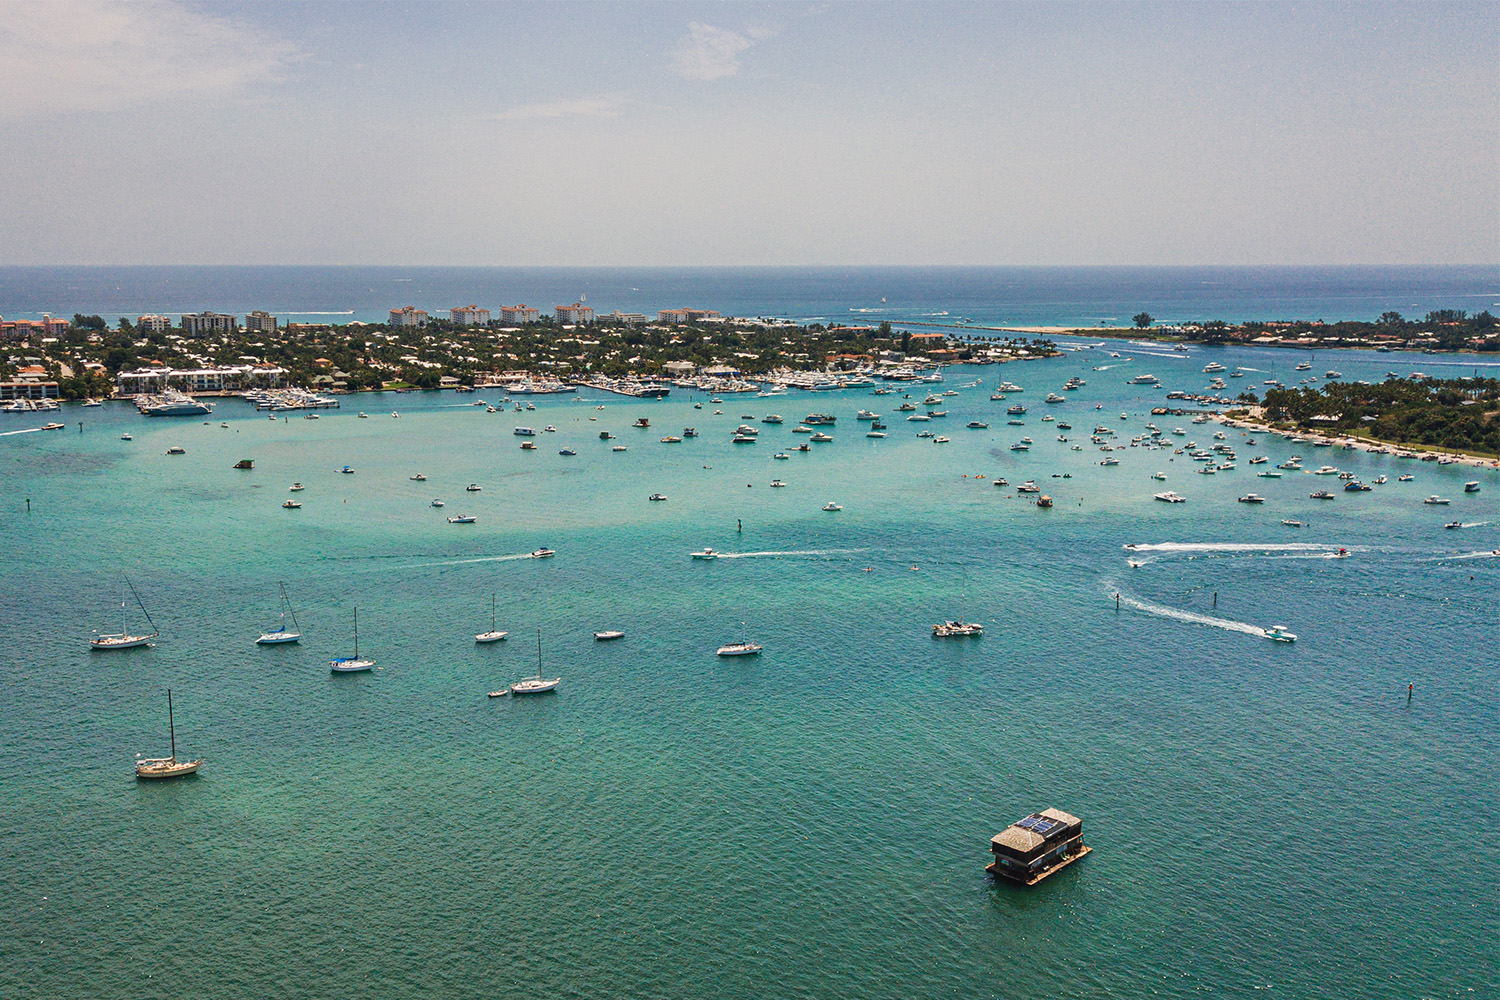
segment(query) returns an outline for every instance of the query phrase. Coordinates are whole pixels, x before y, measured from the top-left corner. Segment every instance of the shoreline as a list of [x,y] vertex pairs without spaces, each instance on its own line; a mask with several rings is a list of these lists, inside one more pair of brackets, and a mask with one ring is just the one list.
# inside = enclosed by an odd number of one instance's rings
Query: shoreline
[[1500,470],[1500,458],[1485,457],[1470,453],[1444,450],[1422,445],[1411,445],[1339,433],[1332,434],[1313,430],[1288,430],[1275,427],[1259,419],[1259,407],[1250,407],[1248,417],[1232,417],[1224,413],[1215,414],[1213,418],[1220,423],[1243,430],[1284,437],[1302,437],[1311,442],[1322,441],[1336,447],[1351,446],[1356,450],[1369,453],[1383,450],[1396,456],[1403,451],[1418,455],[1429,454],[1438,456],[1438,460],[1451,459],[1450,464],[1460,464],[1482,469]]

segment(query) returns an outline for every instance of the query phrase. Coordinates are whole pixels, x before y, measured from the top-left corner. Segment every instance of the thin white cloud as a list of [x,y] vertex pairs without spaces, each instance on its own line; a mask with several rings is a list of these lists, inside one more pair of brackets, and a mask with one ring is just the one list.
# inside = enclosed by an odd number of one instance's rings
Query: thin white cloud
[[106,111],[179,97],[223,97],[278,78],[288,63],[300,55],[295,46],[238,21],[185,6],[173,0],[137,0],[125,3],[102,0],[28,0],[0,4],[0,62],[7,80],[0,92],[0,116]]
[[688,79],[713,80],[736,75],[741,68],[740,56],[760,41],[775,34],[774,28],[752,27],[741,33],[696,21],[690,23],[688,34],[680,40],[673,54],[673,64],[676,74]]
[[496,120],[513,121],[541,120],[574,117],[612,118],[618,116],[631,101],[623,94],[602,94],[586,97],[554,100],[518,106],[493,115]]

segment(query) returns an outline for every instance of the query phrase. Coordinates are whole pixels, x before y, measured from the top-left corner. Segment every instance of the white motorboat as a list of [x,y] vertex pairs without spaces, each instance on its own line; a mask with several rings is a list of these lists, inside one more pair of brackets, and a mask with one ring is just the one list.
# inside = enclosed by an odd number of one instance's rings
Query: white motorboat
[[1301,520],[1291,519],[1283,519],[1281,523],[1284,526],[1299,528],[1303,526]]
[[508,636],[508,631],[498,630],[496,620],[495,597],[492,593],[492,630],[474,635],[476,643],[485,644],[496,642],[504,639]]
[[1153,495],[1156,500],[1169,503],[1183,503],[1187,499],[1173,491],[1168,491],[1161,492]]
[[410,480],[420,482],[427,481],[426,474],[418,473],[409,477]]
[[1256,474],[1261,478],[1283,478],[1283,473],[1277,470],[1266,470]]
[[769,486],[773,488],[785,488],[787,484],[783,481],[779,479],[775,479],[770,482]]
[[436,499],[432,500],[430,506],[437,508],[441,508],[445,506],[444,500],[434,498]]
[[1286,627],[1282,625],[1272,625],[1264,630],[1265,637],[1275,641],[1289,643],[1296,641],[1297,636],[1287,631]]
[[833,512],[840,511],[843,509],[841,505],[831,501],[821,508],[822,511]]
[[1480,492],[1481,486],[1478,481],[1469,481],[1464,484],[1464,492],[1469,493],[1476,493]]
[[556,551],[544,546],[531,552],[531,557],[539,559],[544,558],[549,558],[555,555]]
[[129,631],[125,615],[127,605],[122,592],[122,631],[116,634],[102,634],[96,632],[90,642],[92,648],[98,650],[117,650],[150,645],[152,639],[161,634],[154,624],[130,581],[126,578],[125,582],[136,599],[143,614],[152,627],[152,631],[144,634],[133,634]]
[[595,631],[593,634],[596,641],[608,641],[617,640],[624,637],[624,632],[616,630]]
[[162,759],[138,759],[135,763],[135,774],[138,779],[156,779],[177,777],[196,773],[205,761],[201,759],[178,761],[175,752],[175,722],[172,704],[171,690],[168,688],[169,726],[171,757]]
[[[261,634],[255,643],[259,645],[270,645],[292,643],[298,642],[300,638],[300,633],[296,618],[286,593],[284,583],[280,583],[281,599],[281,624],[277,629]],[[289,631],[284,621],[289,614],[292,619],[293,630]]]
[[280,505],[285,509],[299,509],[304,505],[300,502],[295,500],[288,499]]
[[717,649],[716,654],[721,657],[755,655],[759,654],[763,647],[759,644],[751,642],[740,642],[722,645]]
[[361,658],[358,649],[357,606],[353,610],[353,621],[354,651],[352,656],[331,658],[329,662],[331,673],[353,673],[370,671],[373,667],[375,662],[372,658]]
[[660,493],[653,493],[648,497],[648,501],[657,502],[667,501],[667,496]]
[[1254,493],[1239,497],[1237,502],[1249,504],[1261,504],[1266,502],[1266,498]]
[[297,492],[302,491],[305,489],[304,485],[299,482],[294,482],[289,488],[289,492]]
[[560,677],[552,678],[546,678],[542,676],[542,659],[540,630],[538,630],[538,666],[536,675],[525,678],[510,686],[512,695],[533,695],[554,692],[560,683]]
[[1150,477],[1154,480],[1160,481],[1164,481],[1168,478],[1164,472],[1156,472]]
[[1448,505],[1451,501],[1436,495],[1431,495],[1423,501],[1424,504],[1433,505]]
[[453,516],[446,517],[447,522],[451,524],[471,524],[476,522],[476,516],[472,515],[461,514]]
[[703,550],[691,553],[691,557],[696,560],[712,560],[717,558],[720,553],[706,546]]

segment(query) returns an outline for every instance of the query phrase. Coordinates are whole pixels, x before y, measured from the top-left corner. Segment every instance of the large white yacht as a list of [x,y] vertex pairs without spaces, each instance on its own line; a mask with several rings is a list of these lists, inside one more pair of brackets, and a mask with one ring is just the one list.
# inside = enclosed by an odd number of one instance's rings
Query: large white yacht
[[723,645],[717,649],[716,656],[742,656],[759,654],[762,650],[762,646],[752,642],[737,642]]

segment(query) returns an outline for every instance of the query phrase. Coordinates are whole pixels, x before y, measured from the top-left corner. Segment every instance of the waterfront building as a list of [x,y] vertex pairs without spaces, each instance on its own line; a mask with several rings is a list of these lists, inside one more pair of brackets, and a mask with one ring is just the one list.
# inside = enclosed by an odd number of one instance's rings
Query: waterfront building
[[163,367],[153,367],[121,372],[116,377],[118,394],[131,396],[155,393],[171,388],[187,392],[222,392],[253,388],[277,389],[285,386],[286,370],[277,365],[247,364],[220,368],[174,369]]
[[238,330],[238,322],[235,316],[227,314],[220,314],[206,311],[198,314],[185,314],[181,316],[181,328],[186,336],[191,337],[214,333],[230,333]]
[[683,324],[706,321],[719,321],[723,318],[718,311],[692,308],[658,310],[658,322],[670,324]]
[[471,304],[465,307],[456,307],[450,310],[450,320],[455,325],[469,326],[478,325],[488,325],[491,320],[490,310]]
[[22,340],[35,337],[59,336],[67,332],[71,325],[70,321],[45,314],[42,320],[16,320],[6,321],[0,318],[0,338],[11,340]]
[[425,327],[428,322],[428,315],[426,311],[410,306],[397,309],[392,309],[389,314],[389,325],[398,328],[404,327],[413,328]]
[[502,306],[500,310],[500,318],[502,323],[508,325],[520,325],[539,322],[539,310],[525,305],[521,304],[513,307]]
[[246,316],[244,327],[246,332],[257,333],[273,333],[277,330],[278,324],[277,317],[262,310],[256,310]]
[[137,317],[136,326],[141,332],[156,333],[164,332],[172,326],[168,316],[156,314],[145,314]]
[[579,324],[592,322],[595,317],[594,310],[578,302],[568,305],[555,307],[555,315],[558,322],[564,324]]

